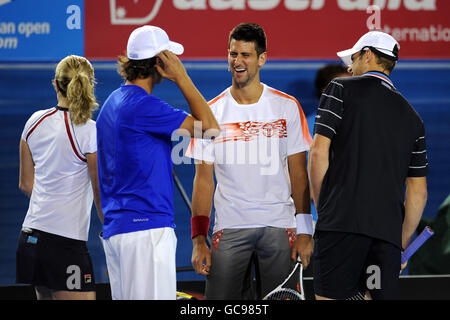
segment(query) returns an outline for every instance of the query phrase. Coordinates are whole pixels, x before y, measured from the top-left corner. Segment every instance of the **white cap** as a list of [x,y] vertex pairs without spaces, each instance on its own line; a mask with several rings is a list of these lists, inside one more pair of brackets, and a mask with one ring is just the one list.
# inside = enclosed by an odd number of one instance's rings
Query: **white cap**
[[350,49],[338,52],[336,53],[343,61],[347,65],[352,65],[351,56],[360,51],[364,48],[369,47],[377,53],[384,57],[385,57],[394,61],[398,61],[398,53],[400,46],[398,42],[390,35],[386,33],[379,31],[370,31],[361,37],[355,45]]
[[158,27],[146,25],[135,29],[129,36],[127,47],[127,55],[129,59],[140,60],[151,58],[163,51],[168,50],[178,55],[182,54],[184,51],[184,47],[180,44],[169,40],[167,33],[162,29]]

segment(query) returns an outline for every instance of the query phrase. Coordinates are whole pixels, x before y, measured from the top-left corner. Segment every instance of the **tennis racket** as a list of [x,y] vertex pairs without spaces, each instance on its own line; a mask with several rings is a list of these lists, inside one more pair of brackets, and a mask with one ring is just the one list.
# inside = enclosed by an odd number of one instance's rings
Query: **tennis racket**
[[430,237],[434,234],[433,230],[429,227],[428,226],[424,228],[424,229],[415,239],[405,250],[402,254],[401,261],[403,265]]
[[[291,272],[285,280],[278,286],[264,297],[263,300],[305,300],[303,288],[303,266],[301,262],[300,257],[298,257],[297,261]],[[287,285],[293,282],[297,283],[297,290],[287,287]],[[299,282],[295,281],[297,275],[299,276],[298,281]]]

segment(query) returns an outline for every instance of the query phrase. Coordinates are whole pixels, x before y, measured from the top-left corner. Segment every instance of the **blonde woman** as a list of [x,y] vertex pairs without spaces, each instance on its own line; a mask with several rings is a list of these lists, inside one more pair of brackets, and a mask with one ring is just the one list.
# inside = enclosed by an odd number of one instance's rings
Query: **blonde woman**
[[90,221],[91,206],[94,200],[100,220],[103,221],[98,187],[96,133],[95,122],[91,119],[93,110],[98,106],[94,94],[94,69],[88,60],[79,56],[71,55],[61,60],[57,66],[53,83],[56,92],[58,104],[52,108],[35,112],[26,123],[20,140],[20,167],[19,188],[30,197],[29,208],[22,226],[16,256],[16,282],[34,285],[37,299],[96,299],[94,273],[90,256],[86,246]]

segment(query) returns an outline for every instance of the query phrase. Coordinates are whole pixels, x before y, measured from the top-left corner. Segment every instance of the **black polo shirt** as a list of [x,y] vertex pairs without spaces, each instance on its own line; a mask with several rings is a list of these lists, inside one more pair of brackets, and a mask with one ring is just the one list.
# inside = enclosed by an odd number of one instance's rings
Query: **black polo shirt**
[[331,139],[329,167],[324,177],[319,196],[317,230],[338,231],[362,234],[387,241],[401,247],[401,238],[404,209],[405,181],[407,177],[421,177],[428,173],[424,125],[419,115],[407,101],[396,89],[387,75],[377,72],[369,72],[359,77],[339,78],[333,80],[321,97],[315,122],[314,133],[322,135]]

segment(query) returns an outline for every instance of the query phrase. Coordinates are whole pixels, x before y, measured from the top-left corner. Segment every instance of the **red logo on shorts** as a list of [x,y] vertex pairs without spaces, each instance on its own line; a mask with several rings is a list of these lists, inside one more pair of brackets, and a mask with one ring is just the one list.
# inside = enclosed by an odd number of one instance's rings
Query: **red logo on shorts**
[[213,234],[212,243],[212,245],[214,250],[217,249],[218,246],[221,239],[223,235],[224,230],[220,230]]
[[296,239],[296,234],[295,229],[290,228],[286,228],[286,231],[290,246],[292,248]]

